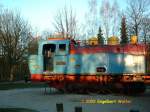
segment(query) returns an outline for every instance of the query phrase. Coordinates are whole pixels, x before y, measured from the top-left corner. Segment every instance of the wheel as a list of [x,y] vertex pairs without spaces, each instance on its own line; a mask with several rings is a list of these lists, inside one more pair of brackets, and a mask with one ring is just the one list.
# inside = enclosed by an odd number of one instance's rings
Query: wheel
[[122,94],[124,90],[124,86],[123,83],[119,82],[116,82],[113,86],[112,88],[111,88],[114,93],[121,93]]

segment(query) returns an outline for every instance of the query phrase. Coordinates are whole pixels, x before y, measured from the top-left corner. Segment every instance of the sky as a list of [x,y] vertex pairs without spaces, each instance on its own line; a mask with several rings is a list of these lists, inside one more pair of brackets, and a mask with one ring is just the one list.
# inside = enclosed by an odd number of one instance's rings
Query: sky
[[[46,30],[50,31],[48,30],[54,31],[53,22],[54,24],[54,19],[58,11],[58,10],[62,9],[65,5],[69,6],[73,6],[72,7],[77,16],[77,19],[81,24],[83,20],[84,22],[85,14],[88,9],[88,0],[0,0],[0,5],[5,8],[17,10],[19,10],[22,16],[30,23],[34,30],[36,30],[37,32],[48,31]],[[120,7],[125,7],[125,0],[117,0],[118,3]],[[98,6],[102,5],[100,4],[102,0],[97,0],[98,2]],[[114,1],[115,0],[110,0],[110,2]]]

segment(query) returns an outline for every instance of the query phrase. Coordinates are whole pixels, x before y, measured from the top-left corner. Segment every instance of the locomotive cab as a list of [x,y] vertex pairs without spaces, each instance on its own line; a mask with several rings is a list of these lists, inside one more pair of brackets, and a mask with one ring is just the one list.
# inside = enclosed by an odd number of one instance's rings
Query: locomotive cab
[[67,62],[67,57],[69,50],[69,40],[63,39],[52,38],[47,41],[44,41],[40,43],[39,52],[41,53],[38,55],[42,55],[43,59],[43,73],[55,73],[57,68],[61,69],[60,72],[63,72],[65,68],[61,66],[62,67],[58,67],[58,65],[65,65]]
[[36,55],[30,55],[29,60],[29,67],[31,75],[31,79],[36,80],[41,80],[42,74],[53,75],[55,73],[64,73],[64,72],[66,68],[67,58],[69,50],[69,40],[65,39],[57,38],[49,38],[51,39],[39,41],[38,54]]

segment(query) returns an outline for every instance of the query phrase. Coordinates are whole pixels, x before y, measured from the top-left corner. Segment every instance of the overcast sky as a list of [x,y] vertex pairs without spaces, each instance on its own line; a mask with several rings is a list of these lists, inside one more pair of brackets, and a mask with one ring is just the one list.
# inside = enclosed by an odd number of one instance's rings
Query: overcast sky
[[[44,31],[45,30],[54,30],[53,27],[52,23],[54,22],[54,18],[58,10],[62,8],[66,5],[69,6],[71,5],[77,16],[78,21],[81,22],[84,20],[85,14],[88,8],[88,0],[0,0],[0,4],[5,8],[13,9],[18,10],[20,11],[22,16],[29,21],[33,28],[35,28],[40,32]],[[119,7],[125,7],[125,0],[117,0],[119,5]],[[98,1],[98,5],[100,8],[101,2],[103,0],[97,0]],[[115,0],[110,0],[111,2]]]

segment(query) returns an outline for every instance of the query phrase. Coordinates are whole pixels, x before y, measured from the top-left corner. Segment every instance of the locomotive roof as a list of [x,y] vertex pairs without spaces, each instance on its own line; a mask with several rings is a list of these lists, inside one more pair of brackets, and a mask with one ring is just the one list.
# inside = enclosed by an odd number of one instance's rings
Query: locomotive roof
[[[125,53],[139,55],[145,55],[145,54],[147,50],[147,45],[143,44],[131,44],[119,45],[121,44],[115,45],[87,45],[81,46],[77,43],[76,42],[78,41],[71,40],[70,45],[70,54],[84,54],[97,53],[102,52],[107,53],[105,52],[114,53]],[[58,44],[63,43],[69,43],[70,40],[69,39],[61,38],[48,38],[48,40],[40,41],[41,46],[42,45],[44,44],[55,43],[53,44],[60,43]]]

